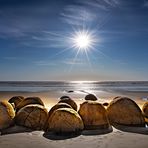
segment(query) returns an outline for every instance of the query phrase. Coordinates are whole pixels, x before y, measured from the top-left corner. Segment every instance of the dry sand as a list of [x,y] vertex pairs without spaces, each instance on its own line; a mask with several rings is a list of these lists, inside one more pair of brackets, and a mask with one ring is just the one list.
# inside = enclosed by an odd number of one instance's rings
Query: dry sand
[[75,137],[68,138],[62,137],[50,137],[50,136],[47,138],[43,136],[44,134],[44,132],[38,131],[36,131],[28,133],[24,133],[10,134],[4,135],[0,137],[0,148],[32,148],[34,147],[39,148],[43,147],[44,148],[82,148],[82,147],[89,148],[146,148],[148,145],[148,135],[134,133],[126,132],[121,131],[114,128],[113,131],[113,132],[107,134],[93,135],[82,135]]
[[[112,128],[108,131],[84,131],[81,135],[65,137],[63,136],[59,136],[51,134],[44,134],[44,132],[40,131],[31,131],[28,129],[21,127],[13,127],[11,128],[1,132],[0,139],[0,148],[32,148],[34,147],[39,148],[43,147],[44,148],[83,148],[81,147],[90,148],[144,148],[148,147],[148,128],[138,128],[120,127]],[[1,92],[0,95],[0,100],[7,99],[7,100],[13,96],[17,95],[21,95],[25,97],[32,96],[37,96],[42,98],[45,103],[45,104],[48,109],[56,103],[57,103],[59,98],[63,95],[69,95],[64,92],[46,92],[38,93],[16,92]],[[104,98],[109,98],[109,100],[113,97],[121,94],[117,94],[109,93],[103,94],[103,92],[100,92],[99,95],[101,99],[98,101],[103,102],[105,102]],[[85,94],[82,93],[78,94],[68,94],[75,99],[78,104],[82,102]],[[138,94],[137,97],[132,94],[131,95],[127,94],[131,97],[135,97],[137,98],[136,102],[140,103],[142,105],[144,102],[138,99],[143,94]]]

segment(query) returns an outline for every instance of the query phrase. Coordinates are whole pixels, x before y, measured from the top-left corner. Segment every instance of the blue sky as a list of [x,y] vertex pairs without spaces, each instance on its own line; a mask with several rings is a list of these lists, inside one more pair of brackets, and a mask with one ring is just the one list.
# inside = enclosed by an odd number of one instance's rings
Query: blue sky
[[[99,81],[104,80],[148,80],[148,0],[0,0],[0,81],[7,80],[86,80]],[[94,37],[96,41],[92,51],[92,48],[87,51],[88,57],[84,51],[79,52],[77,58],[74,57],[79,49],[71,48],[72,44],[69,39],[74,32],[82,29],[83,28],[94,32]]]

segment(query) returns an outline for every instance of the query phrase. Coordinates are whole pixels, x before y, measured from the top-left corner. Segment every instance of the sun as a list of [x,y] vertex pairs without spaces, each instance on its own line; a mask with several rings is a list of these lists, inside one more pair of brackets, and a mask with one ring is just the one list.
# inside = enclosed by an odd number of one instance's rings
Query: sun
[[91,43],[91,40],[89,35],[84,32],[77,34],[74,39],[75,44],[78,48],[83,49],[85,49],[89,47]]
[[91,49],[91,48],[93,45],[95,40],[94,39],[91,33],[85,30],[81,31],[77,31],[73,34],[72,38],[73,46],[78,49],[81,50],[86,50]]

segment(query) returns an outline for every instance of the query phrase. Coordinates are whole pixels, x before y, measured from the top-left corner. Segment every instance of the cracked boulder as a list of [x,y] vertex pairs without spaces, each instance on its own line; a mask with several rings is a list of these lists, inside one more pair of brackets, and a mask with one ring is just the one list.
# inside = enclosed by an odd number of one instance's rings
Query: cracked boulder
[[34,104],[36,104],[44,106],[44,104],[42,100],[38,97],[30,97],[23,99],[16,107],[16,112],[20,110],[22,108],[27,105]]
[[35,104],[34,105],[32,104],[30,105],[28,105],[20,109],[17,113],[15,119],[16,124],[22,126],[30,128],[33,130],[43,130],[44,128],[45,122],[47,121],[48,113],[48,112],[44,106]]
[[16,108],[16,106],[25,98],[22,96],[15,96],[11,98],[11,100],[10,98],[8,102],[12,104],[14,104],[14,108]]
[[13,123],[13,120],[15,116],[15,112],[14,109],[10,103],[6,101],[1,101],[0,104],[0,130],[10,127]]
[[132,100],[130,98],[124,97],[119,97],[115,99],[109,104],[109,105],[107,109],[107,113],[109,120],[112,125],[121,124],[119,125],[136,126],[145,126],[144,116],[143,115],[141,110],[137,104]]
[[58,103],[52,107],[49,111],[48,113],[48,117],[51,116],[54,111],[60,108],[72,108],[69,104],[65,103]]
[[49,118],[48,123],[47,132],[50,131],[56,133],[62,134],[69,133],[77,133],[83,130],[84,127],[83,122],[80,116],[79,115],[74,109],[70,108],[60,108],[56,110],[55,110]]
[[144,102],[146,103],[144,104],[142,109],[144,116],[148,118],[148,102]]
[[80,103],[80,108],[78,112],[80,115],[84,123],[85,129],[91,130],[96,129],[105,129],[109,128],[109,124],[106,112],[106,110],[103,105],[95,101],[86,101],[81,104]]
[[48,113],[48,117],[47,121],[45,125],[45,132],[46,130],[49,125],[47,124],[50,124],[48,121],[50,117],[53,113],[55,111],[60,108],[72,108],[69,104],[65,103],[58,103],[52,107],[49,111]]
[[77,111],[77,105],[75,101],[70,98],[65,98],[61,99],[58,103],[66,103],[70,105],[73,109]]
[[142,109],[143,113],[143,114],[145,118],[146,123],[148,124],[148,102],[144,102],[146,103],[144,104]]

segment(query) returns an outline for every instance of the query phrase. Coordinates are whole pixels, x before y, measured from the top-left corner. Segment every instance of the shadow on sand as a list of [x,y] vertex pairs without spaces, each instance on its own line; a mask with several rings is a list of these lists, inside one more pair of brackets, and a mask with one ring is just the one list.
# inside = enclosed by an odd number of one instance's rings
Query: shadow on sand
[[110,127],[106,129],[102,129],[90,130],[86,130],[82,131],[82,133],[81,134],[86,136],[93,135],[101,135],[110,133],[114,130],[113,129],[111,125]]
[[47,132],[43,134],[43,138],[44,137],[51,140],[62,140],[74,138],[79,136],[82,134],[80,132],[75,134],[73,133],[62,134],[51,132]]
[[118,124],[114,125],[115,128],[121,131],[125,132],[134,133],[141,134],[148,135],[148,127],[147,126],[143,127],[133,127],[121,125],[116,125]]
[[13,134],[18,133],[23,133],[30,132],[34,131],[30,129],[22,126],[12,126],[12,127],[2,130],[1,131],[1,135]]
[[48,139],[53,140],[63,140],[77,137],[81,135],[89,136],[92,135],[99,135],[111,133],[113,130],[111,126],[107,129],[103,129],[91,130],[84,130],[81,132],[75,134],[73,133],[61,134],[50,132],[44,133],[43,136]]

